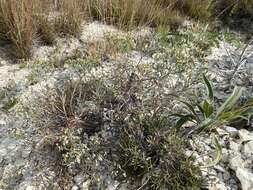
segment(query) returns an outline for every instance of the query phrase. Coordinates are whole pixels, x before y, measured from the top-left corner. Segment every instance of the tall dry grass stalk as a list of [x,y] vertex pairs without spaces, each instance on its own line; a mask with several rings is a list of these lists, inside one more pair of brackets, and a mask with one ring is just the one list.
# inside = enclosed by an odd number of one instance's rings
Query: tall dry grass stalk
[[14,47],[14,52],[18,58],[28,58],[31,54],[31,49],[35,38],[39,37],[46,44],[53,44],[58,34],[78,36],[84,16],[118,26],[125,29],[130,29],[134,27],[146,25],[153,26],[165,25],[174,27],[179,25],[186,16],[203,20],[220,17],[221,19],[236,15],[252,15],[249,17],[253,18],[253,0],[189,0],[0,0],[0,40],[8,41],[12,43]]
[[104,21],[108,23],[115,24],[121,27],[130,27],[144,25],[150,25],[169,24],[174,22],[176,23],[180,21],[180,17],[179,12],[172,10],[174,4],[177,0],[166,1],[164,0],[148,0],[150,1],[142,0],[86,0],[85,2],[87,10],[89,14],[89,17]]
[[84,18],[82,12],[81,5],[81,1],[79,0],[60,0],[62,1],[58,1],[56,5],[58,9],[59,13],[59,15],[56,20],[56,27],[58,31],[59,32],[63,34],[69,34],[74,36],[78,36],[79,32],[80,32],[81,26],[82,23]]
[[16,57],[21,58],[28,58],[31,54],[31,50],[36,33],[36,29],[33,18],[34,3],[33,2],[32,4],[30,0],[1,0],[0,3],[0,16],[1,20],[0,22],[4,26],[2,35],[11,42],[14,46],[14,53]]

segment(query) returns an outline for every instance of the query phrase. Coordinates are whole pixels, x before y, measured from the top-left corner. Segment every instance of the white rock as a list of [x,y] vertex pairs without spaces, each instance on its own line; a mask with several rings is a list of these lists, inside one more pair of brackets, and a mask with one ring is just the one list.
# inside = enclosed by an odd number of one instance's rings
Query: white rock
[[226,190],[227,189],[226,185],[222,182],[218,182],[220,183],[216,184],[214,189],[212,190],[216,189],[214,190]]
[[231,137],[235,137],[238,136],[238,130],[236,128],[228,126],[224,126],[225,130],[229,133]]
[[37,189],[33,186],[27,186],[25,190],[35,190]]
[[246,169],[238,168],[236,171],[236,175],[237,177],[240,181],[242,186],[242,190],[252,190],[253,188],[253,173],[252,173]]
[[7,149],[5,148],[0,148],[0,156],[2,156],[2,157],[6,155],[7,153]]
[[236,152],[240,152],[241,146],[241,145],[233,141],[230,141],[230,146],[229,144],[230,149]]
[[190,150],[186,150],[185,153],[185,154],[187,157],[191,157],[193,153],[194,152]]
[[229,134],[226,130],[219,128],[216,129],[216,130],[220,136],[228,135]]
[[214,168],[219,172],[225,173],[226,171],[222,166],[218,165],[214,166]]
[[88,180],[84,182],[83,182],[81,186],[80,187],[81,190],[89,190],[89,187],[91,182],[92,181]]
[[0,127],[2,125],[6,125],[6,121],[2,120],[0,120]]
[[241,154],[240,156],[239,154],[235,156],[231,159],[229,161],[230,168],[236,171],[236,169],[242,167],[243,166],[243,162],[244,162],[242,158],[241,159]]
[[253,156],[253,141],[249,141],[251,142],[246,143],[243,148],[243,152],[246,154],[252,154]]
[[110,183],[106,189],[107,190],[117,190],[117,189],[119,185],[119,183],[117,182],[113,182],[115,183]]
[[74,178],[75,183],[78,185],[79,185],[85,180],[83,175],[79,174],[78,176],[77,174]]
[[224,162],[228,162],[229,158],[229,153],[227,149],[226,148],[222,148],[222,161]]
[[253,133],[251,133],[245,129],[241,129],[240,131],[239,129],[239,136],[242,141],[253,141]]
[[76,185],[72,187],[71,190],[78,190],[79,189],[78,186],[76,186]]

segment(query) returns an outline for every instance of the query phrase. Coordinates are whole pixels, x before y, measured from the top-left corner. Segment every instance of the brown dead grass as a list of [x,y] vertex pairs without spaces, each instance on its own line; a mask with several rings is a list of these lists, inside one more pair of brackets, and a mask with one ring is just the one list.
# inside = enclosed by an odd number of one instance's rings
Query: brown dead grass
[[65,34],[69,34],[74,36],[78,36],[79,33],[81,28],[81,25],[84,19],[83,16],[81,6],[81,1],[77,0],[63,0],[59,2],[58,6],[58,10],[60,14],[56,20],[56,27],[59,33]]
[[156,27],[162,25],[170,26],[172,28],[176,27],[187,17],[207,20],[212,17],[217,18],[221,18],[244,14],[252,16],[253,4],[253,0],[218,0],[216,1],[208,0],[123,0],[31,0],[0,0],[0,40],[12,42],[14,49],[13,53],[19,58],[29,58],[31,55],[31,49],[35,40],[39,39],[49,45],[54,43],[55,39],[58,35],[67,35],[78,36],[84,17],[97,20],[118,26],[119,28],[130,29],[139,26],[147,25]]
[[14,54],[19,58],[28,58],[31,54],[31,48],[33,44],[33,40],[35,39],[36,30],[35,25],[33,21],[33,16],[32,18],[34,8],[34,4],[30,3],[30,0],[18,0],[20,1],[12,0],[2,0],[0,3],[0,14],[1,22],[3,26],[2,31],[2,35],[12,43],[14,47]]
[[89,17],[104,21],[111,24],[115,24],[120,27],[124,27],[131,28],[137,26],[147,25],[156,26],[162,24],[173,24],[178,23],[181,21],[180,17],[179,12],[177,12],[172,9],[174,4],[177,0],[167,1],[167,3],[163,0],[151,0],[147,1],[143,0],[100,0],[87,0],[87,8],[89,15]]

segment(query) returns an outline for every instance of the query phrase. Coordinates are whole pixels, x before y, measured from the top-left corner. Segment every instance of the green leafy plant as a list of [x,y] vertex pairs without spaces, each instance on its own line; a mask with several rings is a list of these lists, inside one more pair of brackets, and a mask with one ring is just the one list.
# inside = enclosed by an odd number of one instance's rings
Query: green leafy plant
[[194,104],[184,101],[179,101],[187,107],[188,113],[186,114],[176,114],[174,115],[180,118],[176,124],[176,128],[180,128],[187,122],[191,122],[195,123],[197,127],[197,131],[201,132],[202,130],[209,129],[209,130],[234,121],[234,120],[247,117],[253,114],[253,102],[251,101],[247,102],[246,104],[241,107],[237,107],[236,104],[241,96],[242,94],[242,88],[235,87],[233,92],[227,100],[223,103],[219,109],[215,109],[214,99],[214,95],[212,85],[205,75],[203,76],[204,81],[207,88],[208,98],[203,100],[201,103]]
[[123,129],[120,139],[119,158],[119,162],[128,179],[130,179],[135,183],[140,182],[139,188],[156,189],[173,189],[177,190],[187,188],[185,187],[190,187],[194,189],[200,189],[202,181],[200,175],[198,166],[194,166],[192,158],[188,158],[185,154],[186,143],[187,141],[184,137],[177,133],[172,131],[165,133],[164,131],[168,126],[168,122],[160,116],[156,117],[148,117],[136,118],[130,125]]

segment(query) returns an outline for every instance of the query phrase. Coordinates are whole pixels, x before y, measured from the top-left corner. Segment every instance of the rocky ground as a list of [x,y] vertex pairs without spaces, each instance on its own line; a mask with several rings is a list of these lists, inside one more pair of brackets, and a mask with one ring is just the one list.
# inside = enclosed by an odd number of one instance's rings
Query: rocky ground
[[[113,27],[97,23],[85,24],[80,39],[58,39],[57,44],[52,47],[39,47],[35,48],[34,58],[30,61],[23,64],[13,64],[13,61],[6,56],[5,48],[0,49],[0,189],[5,190],[9,189],[26,190],[62,189],[61,183],[65,181],[59,181],[59,170],[54,164],[54,155],[41,153],[38,147],[43,138],[37,131],[36,125],[31,122],[29,117],[26,113],[22,111],[22,105],[31,102],[36,101],[36,94],[45,88],[51,88],[61,84],[62,80],[79,77],[76,67],[72,67],[68,65],[48,71],[41,72],[39,76],[34,74],[36,69],[32,66],[34,62],[43,60],[50,61],[52,57],[56,56],[59,62],[72,55],[75,50],[86,47],[89,42],[104,39],[107,34],[111,33],[125,36],[124,32],[118,30]],[[248,128],[242,128],[240,123],[236,126],[221,126],[216,132],[219,142],[222,147],[222,159],[217,165],[210,167],[204,167],[214,159],[216,152],[211,138],[209,134],[199,134],[192,137],[191,142],[192,149],[185,153],[190,156],[193,155],[196,157],[196,164],[200,165],[202,173],[205,178],[205,189],[216,190],[249,190],[253,189],[253,123],[249,119]],[[236,49],[234,45],[226,42],[219,42],[219,47],[212,48],[212,53],[206,58],[208,67],[207,68],[215,87],[216,95],[217,99],[221,101],[230,94],[233,86],[237,85],[245,88],[245,95],[252,95],[253,91],[253,44],[251,43],[245,51]],[[79,190],[98,189],[117,190],[132,189],[127,182],[122,183],[114,179],[109,171],[104,171],[105,160],[96,155],[94,162],[96,166],[97,174],[88,175],[83,171],[68,171],[71,181],[67,182],[66,189]],[[129,73],[134,72],[139,74],[137,76],[144,79],[149,73],[153,77],[153,71],[148,71],[149,65],[156,62],[156,58],[144,56],[138,51],[132,51],[118,57],[116,62],[109,62],[105,61],[99,69],[92,69],[84,76],[88,78],[93,76],[110,79],[118,68],[114,65],[122,60]],[[182,84],[181,79],[175,74],[171,74],[167,80],[168,84],[164,86],[164,91],[170,93],[175,86],[181,88]],[[138,38],[140,36],[148,36],[153,32],[146,29],[139,31],[134,31],[130,35]],[[106,136],[110,135],[106,127],[100,134],[106,139]],[[97,179],[97,184],[94,188],[92,182],[93,177]],[[96,137],[89,142],[90,143],[96,143]],[[140,72],[144,69],[144,74]]]

